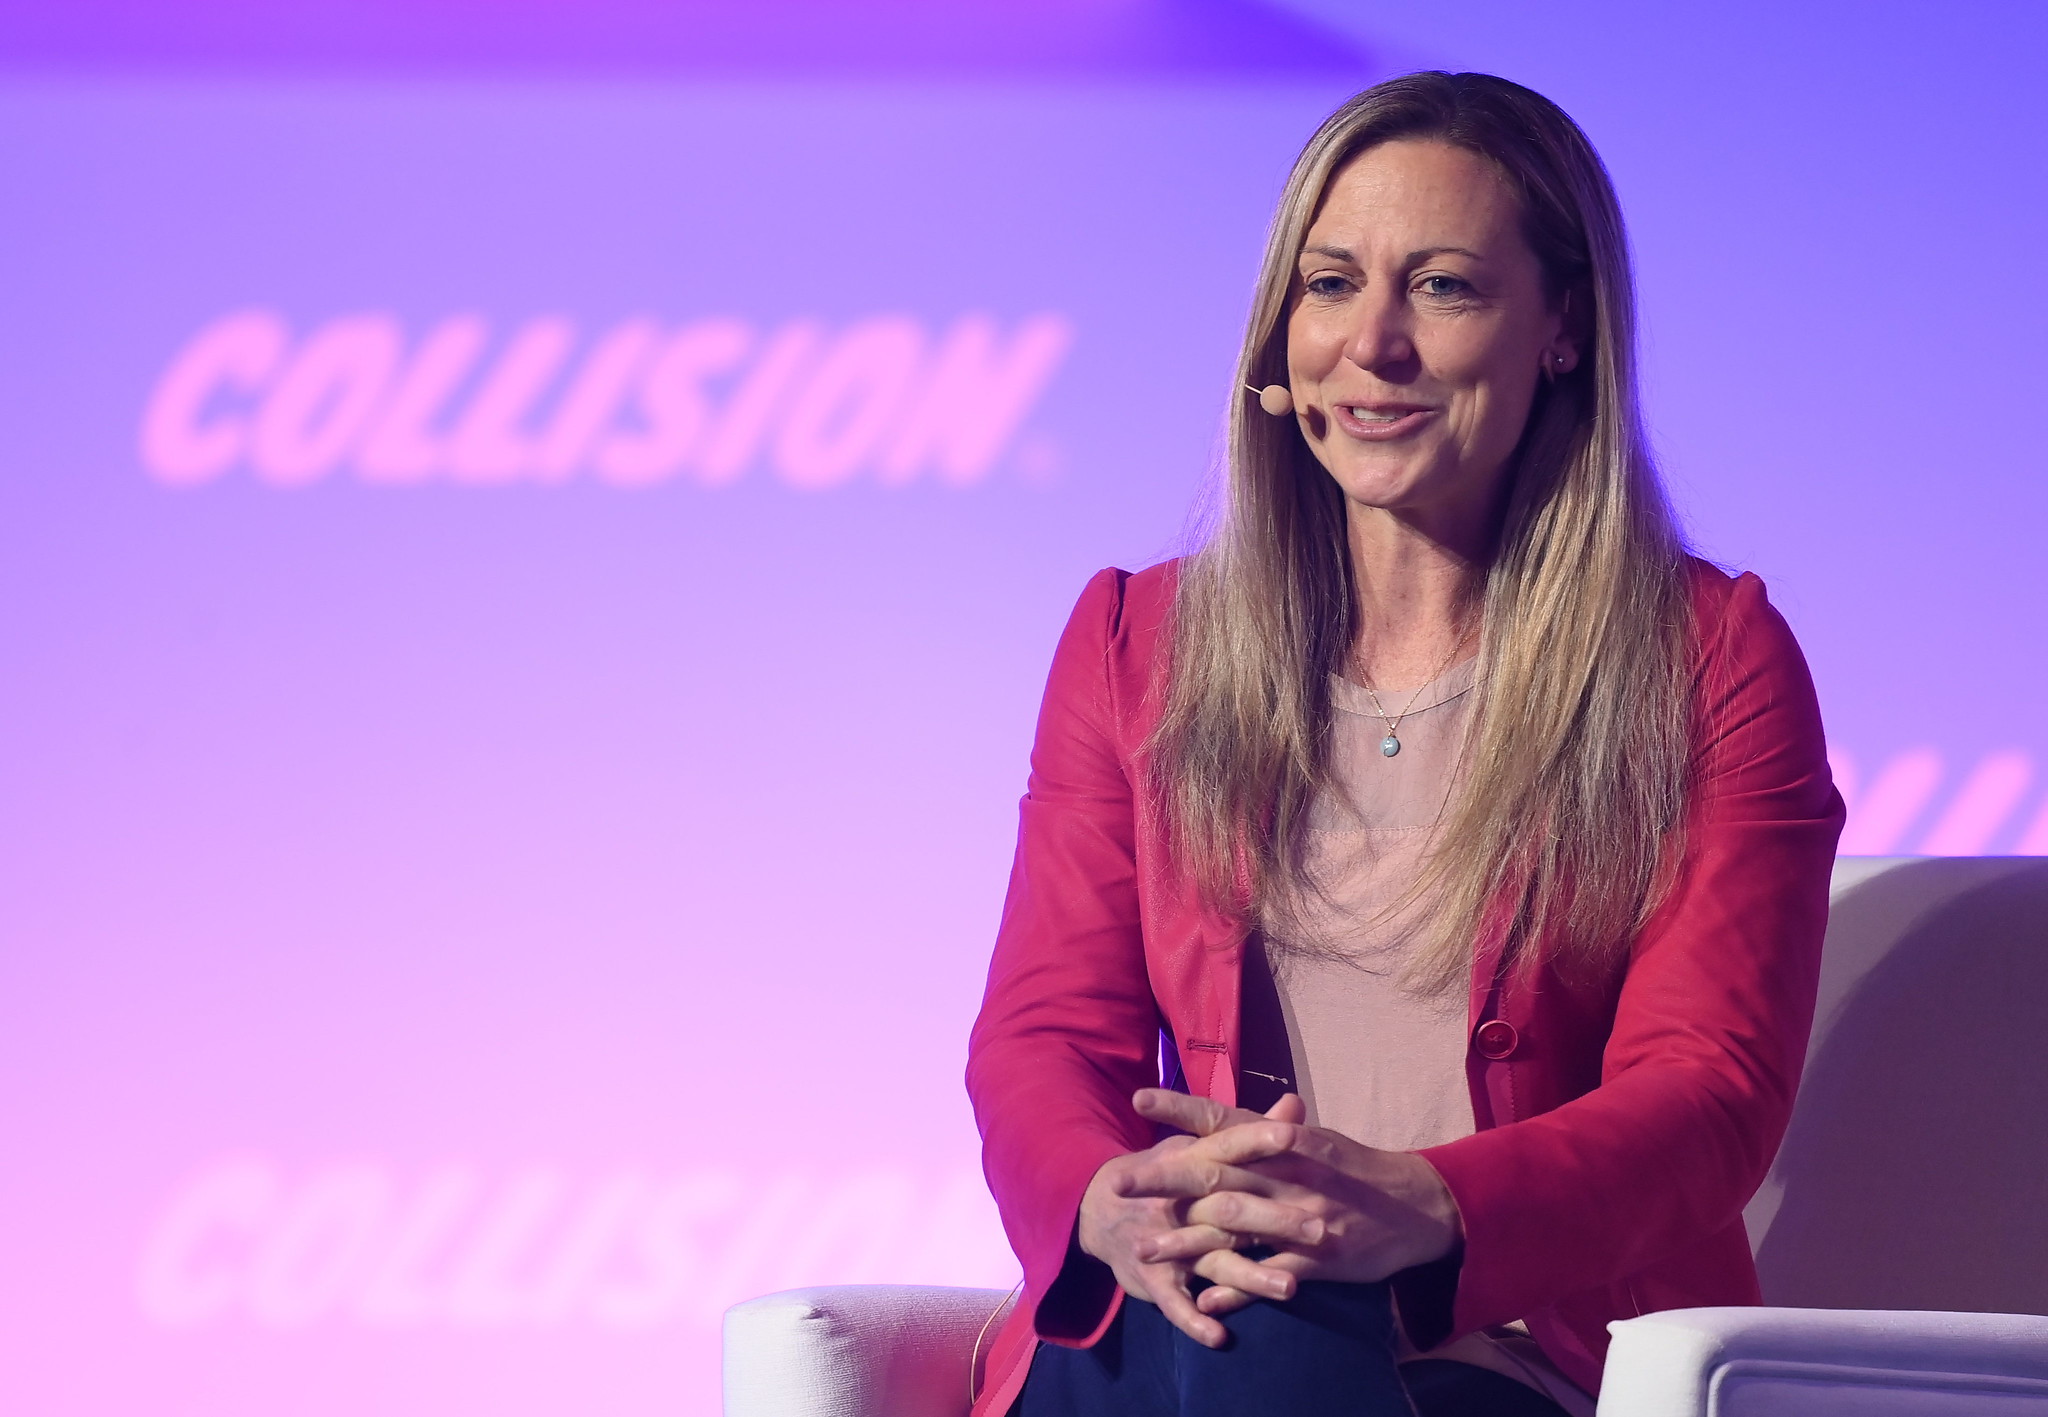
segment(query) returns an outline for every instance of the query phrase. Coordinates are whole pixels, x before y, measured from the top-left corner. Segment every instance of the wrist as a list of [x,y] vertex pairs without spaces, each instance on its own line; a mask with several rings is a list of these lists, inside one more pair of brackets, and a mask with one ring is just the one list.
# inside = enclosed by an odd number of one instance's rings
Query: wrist
[[1101,1233],[1104,1227],[1106,1205],[1118,1199],[1110,1188],[1110,1172],[1124,1158],[1112,1157],[1095,1172],[1085,1189],[1077,1212],[1071,1246],[1073,1252],[1106,1262],[1108,1258],[1101,1251]]
[[1464,1225],[1455,1197],[1439,1172],[1418,1153],[1401,1153],[1406,1173],[1404,1190],[1421,1220],[1416,1232],[1417,1252],[1413,1263],[1433,1263],[1460,1249],[1464,1241]]

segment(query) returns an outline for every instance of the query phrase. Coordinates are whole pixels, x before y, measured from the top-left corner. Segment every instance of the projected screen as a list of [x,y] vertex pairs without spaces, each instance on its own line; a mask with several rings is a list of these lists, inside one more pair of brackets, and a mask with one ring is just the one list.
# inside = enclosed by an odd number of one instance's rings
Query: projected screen
[[[13,1158],[0,1179],[0,1406],[52,1414],[650,1414],[716,1410],[718,1315],[738,1298],[804,1284],[883,1279],[1008,1287],[1016,1273],[982,1186],[959,1074],[1007,870],[1032,721],[1054,635],[1090,572],[1173,555],[1217,452],[1236,339],[1266,218],[1294,149],[1342,91],[1311,84],[916,86],[96,79],[1,87],[0,402],[0,1108]],[[1668,337],[1714,290],[1675,284],[1687,247],[1665,226],[1645,263],[1658,420],[1702,545],[1764,571],[1815,658],[1853,816],[1845,851],[2048,851],[2031,720],[2006,698],[1946,716],[1907,712],[1895,666],[1938,666],[1942,603],[1966,608],[1984,573],[1936,528],[1908,548],[1926,618],[1869,616],[1854,600],[1873,532],[1830,537],[1845,470],[1730,457],[1695,433],[1727,397],[1715,354]]]

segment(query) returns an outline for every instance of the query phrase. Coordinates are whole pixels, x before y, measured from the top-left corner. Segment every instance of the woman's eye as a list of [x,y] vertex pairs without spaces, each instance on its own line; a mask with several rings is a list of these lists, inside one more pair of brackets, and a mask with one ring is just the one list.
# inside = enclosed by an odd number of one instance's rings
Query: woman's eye
[[1464,293],[1468,287],[1464,281],[1445,275],[1432,275],[1423,278],[1418,284],[1423,294],[1439,299],[1452,298]]
[[1323,297],[1336,297],[1347,293],[1350,284],[1344,277],[1336,275],[1322,275],[1310,279],[1304,284],[1308,292]]

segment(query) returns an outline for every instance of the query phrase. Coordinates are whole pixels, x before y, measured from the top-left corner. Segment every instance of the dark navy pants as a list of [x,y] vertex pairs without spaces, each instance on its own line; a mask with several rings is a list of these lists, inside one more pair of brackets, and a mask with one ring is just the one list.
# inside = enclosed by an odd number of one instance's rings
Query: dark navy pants
[[1541,1394],[1501,1374],[1458,1362],[1425,1360],[1395,1366],[1390,1299],[1385,1285],[1309,1281],[1286,1304],[1261,1301],[1224,1318],[1232,1339],[1223,1349],[1208,1349],[1180,1333],[1152,1304],[1127,1299],[1100,1342],[1086,1350],[1041,1344],[1033,1359],[1019,1409],[1022,1417],[1430,1417],[1562,1417],[1562,1409]]

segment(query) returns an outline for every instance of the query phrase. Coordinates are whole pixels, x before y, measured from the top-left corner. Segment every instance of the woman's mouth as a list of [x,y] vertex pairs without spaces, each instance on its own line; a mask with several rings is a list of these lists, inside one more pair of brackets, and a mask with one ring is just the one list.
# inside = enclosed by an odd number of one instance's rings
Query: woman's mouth
[[1350,436],[1370,441],[1385,441],[1406,436],[1416,431],[1436,413],[1435,409],[1420,405],[1385,403],[1363,404],[1339,404],[1332,405],[1334,420]]

